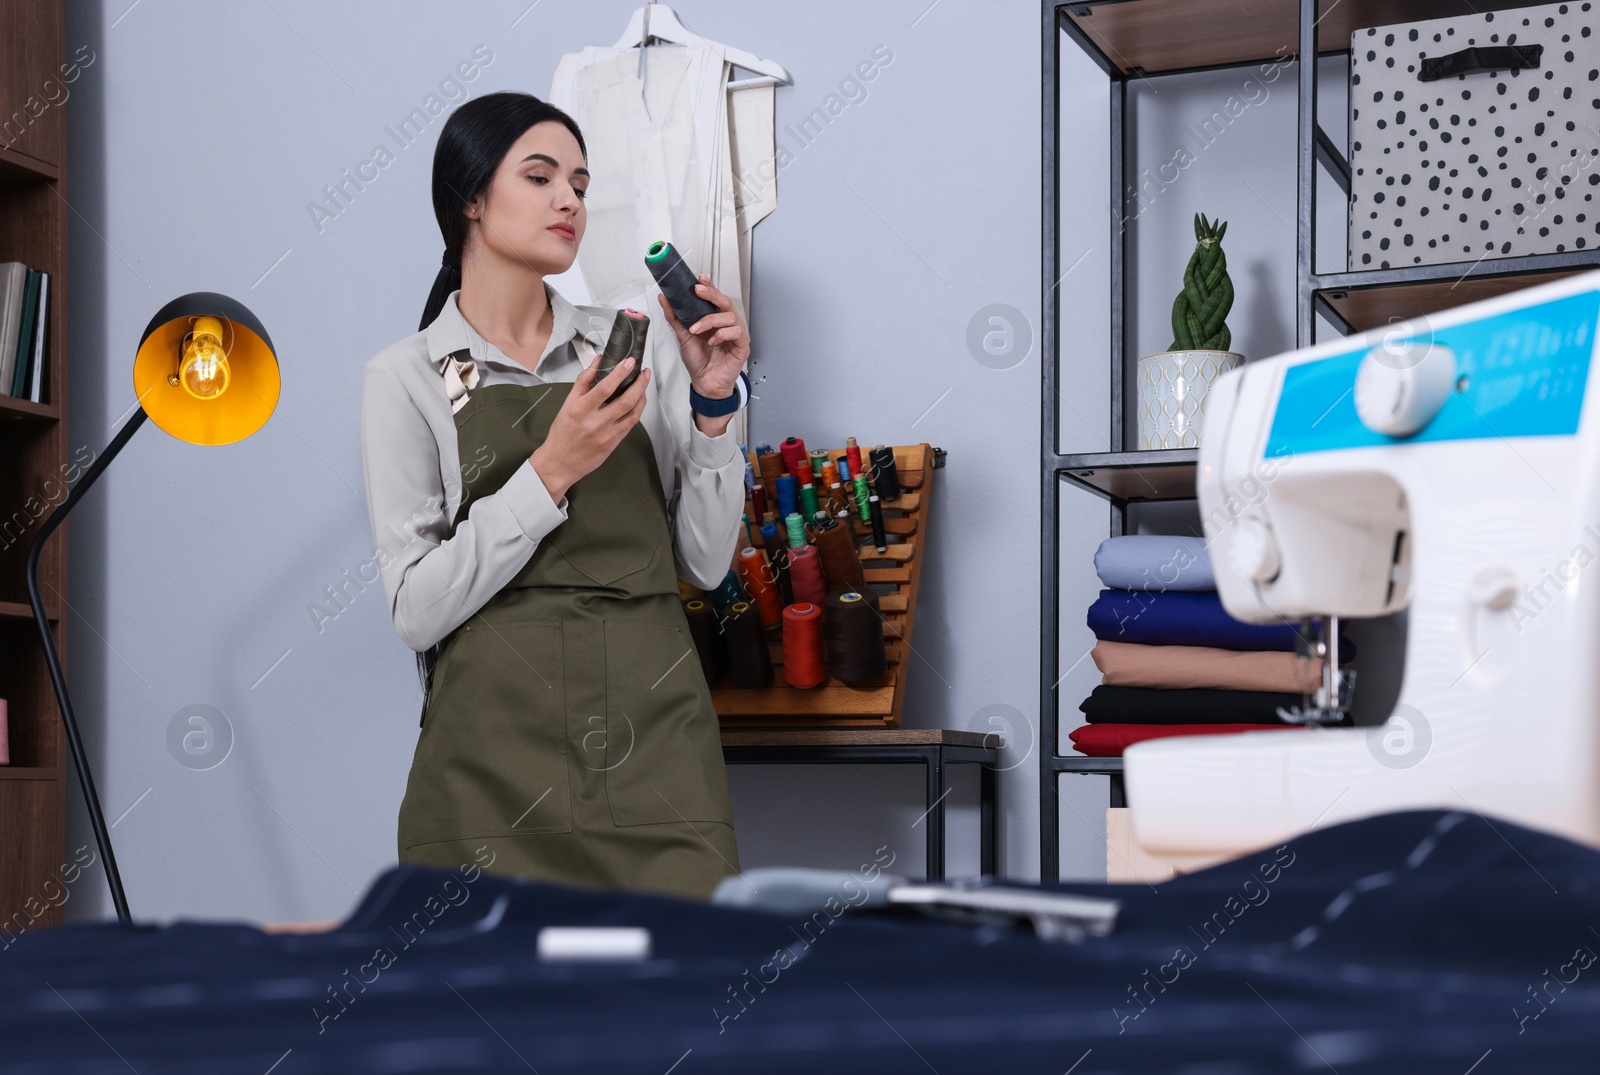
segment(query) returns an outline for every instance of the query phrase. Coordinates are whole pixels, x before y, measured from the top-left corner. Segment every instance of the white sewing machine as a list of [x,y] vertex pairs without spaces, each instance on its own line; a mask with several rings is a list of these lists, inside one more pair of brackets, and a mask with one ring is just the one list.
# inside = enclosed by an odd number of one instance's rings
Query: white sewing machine
[[1415,808],[1473,809],[1600,846],[1600,403],[1600,377],[1590,377],[1600,310],[1600,271],[1590,273],[1243,366],[1210,389],[1198,471],[1199,506],[1223,604],[1238,619],[1260,623],[1307,619],[1329,673],[1300,715],[1313,725],[1340,716],[1349,704],[1348,684],[1336,677],[1338,617],[1376,617],[1410,606],[1399,707],[1382,728],[1315,728],[1145,742],[1127,750],[1125,775],[1134,837],[1148,852],[1185,869],[1272,845],[1305,830],[1382,812]]

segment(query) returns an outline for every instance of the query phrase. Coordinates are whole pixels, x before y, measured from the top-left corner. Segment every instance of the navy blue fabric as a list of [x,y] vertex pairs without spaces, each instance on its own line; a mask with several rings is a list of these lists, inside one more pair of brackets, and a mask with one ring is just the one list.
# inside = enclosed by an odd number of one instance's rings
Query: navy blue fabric
[[[497,1072],[674,1074],[804,1072],[1275,1073],[1309,1071],[1475,1074],[1593,1072],[1600,1062],[1600,852],[1475,813],[1399,813],[1336,826],[1160,886],[1048,885],[1125,901],[1117,931],[1077,946],[1041,942],[1016,931],[884,918],[860,909],[814,920],[670,899],[482,877],[465,884],[454,872],[403,866],[379,876],[343,927],[323,935],[269,936],[242,924],[183,922],[164,927],[87,924],[25,933],[0,952],[0,1073],[248,1073]],[[542,924],[639,924],[652,929],[656,954],[643,964],[571,966],[538,963],[533,939]],[[348,988],[341,1012],[329,996],[357,975],[372,982]],[[366,972],[379,948],[394,954],[386,968]]]
[[[1136,644],[1202,646],[1245,651],[1294,651],[1297,626],[1289,624],[1252,624],[1236,619],[1227,612],[1217,594],[1173,591],[1141,592],[1103,589],[1087,612],[1087,625],[1098,639]],[[1341,634],[1339,641],[1341,663],[1355,658],[1355,645]]]

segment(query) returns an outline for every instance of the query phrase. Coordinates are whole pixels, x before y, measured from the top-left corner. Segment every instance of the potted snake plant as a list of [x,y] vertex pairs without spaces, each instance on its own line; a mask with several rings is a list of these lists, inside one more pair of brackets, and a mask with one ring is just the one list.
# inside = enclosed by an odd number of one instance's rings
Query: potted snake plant
[[1198,448],[1206,395],[1212,382],[1222,373],[1243,363],[1244,355],[1229,350],[1231,335],[1225,320],[1235,298],[1221,243],[1228,224],[1209,220],[1202,214],[1195,214],[1196,247],[1184,271],[1183,286],[1172,307],[1173,342],[1167,351],[1143,357],[1138,362],[1138,436],[1140,449]]

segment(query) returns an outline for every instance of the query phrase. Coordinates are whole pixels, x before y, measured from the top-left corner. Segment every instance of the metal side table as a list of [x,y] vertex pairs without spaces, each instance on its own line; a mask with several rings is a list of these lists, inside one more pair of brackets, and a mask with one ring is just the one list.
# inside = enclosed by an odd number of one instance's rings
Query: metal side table
[[974,763],[980,765],[980,806],[981,820],[980,871],[986,877],[996,874],[998,825],[997,802],[998,737],[991,733],[937,729],[811,729],[779,728],[771,729],[724,729],[720,735],[727,764],[858,764],[863,763],[924,764],[926,772],[926,853],[928,881],[945,879],[945,800],[950,790],[946,785],[945,766],[950,763]]

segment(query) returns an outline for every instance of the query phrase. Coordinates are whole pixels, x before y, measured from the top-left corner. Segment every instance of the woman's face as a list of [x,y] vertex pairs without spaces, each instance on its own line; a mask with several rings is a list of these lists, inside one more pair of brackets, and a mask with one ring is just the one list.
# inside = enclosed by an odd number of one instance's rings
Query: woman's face
[[573,266],[586,226],[585,192],[590,178],[578,141],[564,124],[556,121],[540,122],[523,133],[501,161],[486,191],[467,204],[466,213],[478,226],[472,228],[466,245],[480,244],[479,253],[488,252],[546,275],[558,275]]

